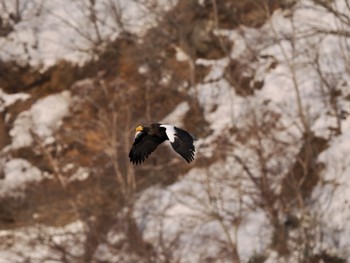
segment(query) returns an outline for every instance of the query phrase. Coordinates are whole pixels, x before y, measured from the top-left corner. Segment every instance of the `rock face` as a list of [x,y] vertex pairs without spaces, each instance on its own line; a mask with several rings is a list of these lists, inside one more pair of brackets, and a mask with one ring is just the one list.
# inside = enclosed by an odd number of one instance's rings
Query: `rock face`
[[[140,124],[140,118],[146,111],[155,112],[154,117],[161,119],[184,97],[180,92],[174,90],[171,96],[164,96],[168,92],[162,89],[147,91],[153,94],[148,95],[146,90],[142,90],[118,77],[105,76],[105,77],[86,78],[76,82],[63,91],[59,87],[56,93],[46,91],[46,86],[37,86],[27,95],[28,99],[6,105],[2,111],[1,128],[1,174],[2,186],[0,190],[1,201],[0,210],[0,230],[31,228],[37,225],[63,228],[75,222],[82,222],[89,225],[88,229],[81,229],[87,247],[81,256],[86,262],[90,261],[100,243],[98,240],[107,234],[114,227],[116,215],[133,204],[134,193],[156,183],[169,184],[188,169],[184,164],[177,164],[178,168],[174,170],[164,165],[170,160],[170,149],[162,146],[158,158],[150,158],[151,165],[162,167],[168,176],[164,177],[163,173],[152,173],[152,169],[141,167],[136,171],[129,163],[128,155],[135,127]],[[134,251],[129,253],[151,254],[151,250],[139,234],[131,214],[127,213],[119,220],[130,227],[117,230],[125,234],[129,233],[127,249]],[[149,100],[144,100],[144,96],[151,96]],[[14,184],[16,180],[23,183]]]
[[10,143],[10,139],[9,132],[8,128],[4,119],[4,117],[3,115],[0,119],[0,150],[1,150],[7,145]]
[[[347,70],[348,61],[340,55],[350,53],[345,47],[339,55],[333,48],[340,45],[335,36],[327,38],[312,27],[305,34],[302,14],[323,10],[333,16],[338,14],[325,3],[316,3],[312,11],[293,1],[193,1],[181,0],[171,7],[160,9],[155,5],[144,6],[150,12],[158,12],[157,25],[140,35],[124,32],[95,49],[94,58],[79,65],[64,60],[46,69],[15,62],[0,62],[0,260],[11,262],[37,261],[78,262],[343,262],[350,256],[350,242],[340,232],[348,233],[348,143],[350,122],[348,118],[350,77]],[[136,126],[164,121],[180,126],[197,136],[195,161],[189,165],[174,154],[169,145],[163,144],[141,166],[132,166],[127,158]],[[95,1],[88,1],[90,18],[94,18]],[[338,63],[329,68],[329,57]],[[315,54],[315,42],[319,44],[319,54]]]

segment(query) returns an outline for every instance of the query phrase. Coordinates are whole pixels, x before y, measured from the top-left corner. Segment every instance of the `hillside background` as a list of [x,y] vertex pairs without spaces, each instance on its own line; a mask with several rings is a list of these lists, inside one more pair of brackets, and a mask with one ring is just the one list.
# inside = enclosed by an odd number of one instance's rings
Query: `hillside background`
[[[0,262],[46,262],[126,262],[186,263],[199,262],[278,263],[350,263],[350,5],[348,0],[62,0],[0,0]],[[166,144],[162,145],[140,166],[131,166],[128,156],[136,127],[154,122],[169,123],[185,129],[197,136],[195,162],[187,164]]]

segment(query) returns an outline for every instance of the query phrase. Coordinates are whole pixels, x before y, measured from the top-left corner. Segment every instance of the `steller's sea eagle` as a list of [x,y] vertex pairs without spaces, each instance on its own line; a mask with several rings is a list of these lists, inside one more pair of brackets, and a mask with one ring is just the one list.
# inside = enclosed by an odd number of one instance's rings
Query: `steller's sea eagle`
[[194,160],[194,156],[195,148],[193,144],[195,137],[186,131],[182,129],[176,127],[172,125],[166,125],[157,123],[153,123],[148,127],[138,126],[136,129],[135,138],[131,149],[129,154],[130,162],[137,165],[145,161],[146,158],[156,149],[158,145],[162,143],[166,140],[169,140],[171,144],[173,149],[180,155],[189,163]]

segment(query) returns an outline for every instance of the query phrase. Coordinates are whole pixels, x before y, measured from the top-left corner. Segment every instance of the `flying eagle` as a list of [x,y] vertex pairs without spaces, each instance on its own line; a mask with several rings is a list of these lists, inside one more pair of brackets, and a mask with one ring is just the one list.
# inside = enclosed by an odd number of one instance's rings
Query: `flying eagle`
[[136,128],[135,139],[129,154],[130,161],[134,164],[139,164],[145,161],[146,158],[156,149],[158,145],[162,143],[166,140],[169,140],[171,144],[173,149],[180,155],[189,163],[194,160],[194,156],[195,148],[193,144],[195,137],[186,131],[182,129],[176,127],[172,125],[166,125],[157,123],[153,123],[148,127],[139,126]]

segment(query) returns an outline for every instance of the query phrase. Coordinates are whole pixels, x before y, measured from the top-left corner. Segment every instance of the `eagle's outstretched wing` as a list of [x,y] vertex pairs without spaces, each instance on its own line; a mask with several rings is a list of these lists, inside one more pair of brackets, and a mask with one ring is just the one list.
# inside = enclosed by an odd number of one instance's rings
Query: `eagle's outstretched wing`
[[193,137],[186,131],[176,127],[172,128],[174,129],[170,129],[170,131],[166,130],[167,135],[169,131],[170,132],[174,132],[172,133],[174,134],[169,136],[173,138],[173,140],[170,140],[172,146],[175,151],[180,155],[189,163],[194,160],[194,156],[195,148],[193,144]]
[[156,149],[158,145],[162,143],[165,139],[156,136],[152,136],[145,132],[138,132],[140,133],[136,134],[134,142],[130,151],[129,154],[130,161],[134,164],[139,164],[145,161],[146,158]]

